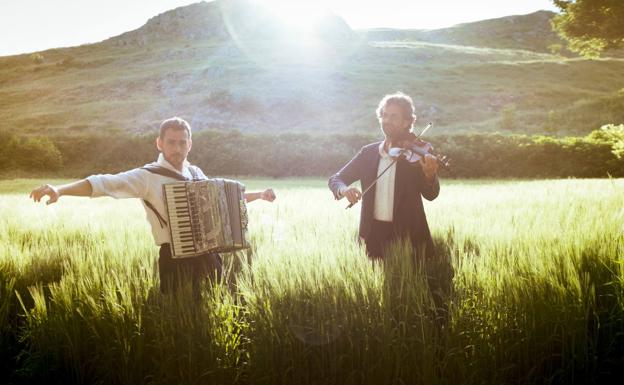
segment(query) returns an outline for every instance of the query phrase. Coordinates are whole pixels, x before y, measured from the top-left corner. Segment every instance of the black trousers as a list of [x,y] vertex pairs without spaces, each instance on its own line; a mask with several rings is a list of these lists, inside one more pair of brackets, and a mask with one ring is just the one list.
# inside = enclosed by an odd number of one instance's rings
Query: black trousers
[[[435,255],[432,247],[424,243],[420,245],[414,245],[413,262],[417,263],[419,259],[424,265],[427,278],[427,282],[439,314],[447,315],[447,299],[451,296],[452,290],[452,282],[454,274],[449,256],[445,255]],[[376,261],[382,261],[385,259],[388,247],[393,241],[401,239],[401,235],[397,231],[392,222],[386,222],[373,220],[369,237],[365,239],[366,251],[370,259]]]
[[392,221],[388,222],[373,220],[371,228],[370,235],[365,239],[366,251],[370,259],[384,259],[386,249],[393,240],[397,238]]
[[170,244],[166,243],[160,247],[158,266],[159,266],[160,288],[162,293],[172,293],[186,283],[191,280],[194,294],[198,296],[201,283],[207,279],[220,281],[223,273],[222,260],[219,254],[213,253],[187,258],[172,258]]

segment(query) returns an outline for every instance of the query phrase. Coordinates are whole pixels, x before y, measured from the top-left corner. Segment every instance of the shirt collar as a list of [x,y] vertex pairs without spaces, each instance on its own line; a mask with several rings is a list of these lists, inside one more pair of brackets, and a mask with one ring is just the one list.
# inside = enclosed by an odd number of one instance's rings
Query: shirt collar
[[[158,164],[173,171],[180,173],[180,171],[178,170],[167,161],[162,153],[161,154],[160,152],[157,160],[157,164]],[[186,160],[184,160],[182,174],[184,174],[184,172],[188,167],[191,164]]]
[[385,139],[384,141],[381,141],[379,145],[379,153],[381,158],[385,158],[389,157],[389,156],[384,147],[385,143]]

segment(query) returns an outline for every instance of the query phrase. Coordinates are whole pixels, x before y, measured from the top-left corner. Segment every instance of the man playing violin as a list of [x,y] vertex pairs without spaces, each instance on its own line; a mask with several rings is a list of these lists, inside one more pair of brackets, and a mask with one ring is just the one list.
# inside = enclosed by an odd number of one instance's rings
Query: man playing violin
[[[359,236],[365,243],[367,255],[373,260],[384,260],[388,252],[388,247],[394,240],[407,239],[411,241],[414,251],[414,257],[420,259],[433,257],[433,243],[423,207],[422,197],[431,201],[438,196],[440,189],[438,177],[438,161],[435,156],[427,153],[418,161],[410,164],[404,157],[394,158],[389,155],[390,148],[405,147],[407,138],[413,142],[415,135],[410,135],[415,118],[413,100],[407,95],[401,92],[384,96],[376,110],[384,140],[366,145],[343,167],[334,175],[329,178],[328,184],[336,199],[346,198],[352,205],[362,199],[359,232]],[[365,195],[357,188],[348,186],[359,180]],[[446,270],[452,275],[450,264],[446,264]]]
[[[373,259],[383,259],[390,242],[403,236],[408,236],[415,248],[422,250],[427,254],[432,252],[432,240],[426,219],[421,196],[433,201],[438,195],[440,187],[437,175],[438,164],[434,155],[426,154],[415,166],[401,158],[390,167],[395,160],[388,153],[391,148],[404,145],[403,140],[410,131],[416,118],[411,98],[401,92],[384,96],[376,110],[384,140],[364,146],[354,158],[329,179],[329,187],[337,200],[345,196],[350,203],[355,203],[362,199],[359,234],[365,243],[368,256]],[[367,189],[388,166],[390,166],[369,191],[362,197],[361,191],[355,187],[349,187],[352,183],[359,180],[363,189]]]

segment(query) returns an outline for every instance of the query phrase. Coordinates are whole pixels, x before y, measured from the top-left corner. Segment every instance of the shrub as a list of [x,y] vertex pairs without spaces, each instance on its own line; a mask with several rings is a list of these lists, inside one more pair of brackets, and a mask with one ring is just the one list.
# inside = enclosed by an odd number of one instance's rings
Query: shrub
[[[472,134],[432,137],[431,141],[437,151],[451,158],[452,173],[442,173],[446,176],[465,178],[534,178],[585,177],[624,176],[624,141],[622,137],[622,126],[606,126],[585,137],[558,138],[547,136],[538,136],[491,134]],[[202,131],[193,135],[193,148],[188,159],[203,169],[207,175],[248,175],[277,177],[328,176],[336,172],[357,153],[364,144],[380,140],[377,136],[357,135],[337,135],[315,136],[307,134],[244,134],[237,131]],[[157,153],[151,136],[120,136],[114,139],[102,136],[89,136],[57,138],[56,145],[60,150],[68,171],[71,175],[121,171],[142,165],[155,159]]]
[[10,133],[4,132],[0,132],[0,139],[4,145],[3,151],[0,154],[0,170],[4,171],[9,170],[38,171],[56,171],[61,168],[63,161],[61,153],[54,143],[49,138],[43,137],[18,137]]
[[44,58],[42,54],[38,53],[34,53],[30,55],[30,58],[34,64],[38,65],[43,63],[44,62]]
[[623,159],[621,158],[624,157],[624,124],[616,125],[611,124],[602,126],[599,130],[595,130],[587,136],[587,139],[593,142],[601,143],[605,143],[611,145],[613,154],[619,159]]

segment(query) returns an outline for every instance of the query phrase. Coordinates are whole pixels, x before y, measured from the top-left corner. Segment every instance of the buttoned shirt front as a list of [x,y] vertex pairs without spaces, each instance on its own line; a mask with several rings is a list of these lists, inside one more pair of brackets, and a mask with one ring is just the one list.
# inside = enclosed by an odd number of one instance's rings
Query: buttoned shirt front
[[[112,197],[116,199],[133,198],[141,199],[146,212],[147,219],[150,224],[153,236],[156,244],[170,243],[171,239],[168,225],[161,224],[154,212],[145,205],[145,201],[149,202],[158,212],[162,217],[167,218],[167,214],[162,186],[163,184],[178,181],[173,178],[156,174],[141,168],[131,170],[112,175],[108,174],[93,175],[86,178],[92,186],[92,198],[104,196]],[[167,161],[161,152],[156,162],[160,166],[180,174],[180,172]],[[181,175],[191,180],[193,177],[189,169],[190,164],[185,159]],[[206,178],[202,171],[194,166],[199,178]]]
[[388,166],[392,165],[378,180],[375,187],[374,219],[387,222],[392,222],[393,218],[394,198],[396,167],[396,163],[392,164],[395,160],[389,156],[384,147],[385,142],[380,142],[379,149],[380,159],[377,173],[378,177]]

